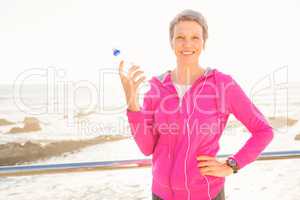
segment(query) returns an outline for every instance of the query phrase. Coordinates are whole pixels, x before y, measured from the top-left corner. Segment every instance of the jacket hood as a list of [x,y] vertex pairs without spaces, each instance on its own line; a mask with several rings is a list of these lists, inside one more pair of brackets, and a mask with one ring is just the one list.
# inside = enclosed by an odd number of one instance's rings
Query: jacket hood
[[[171,70],[167,70],[167,71],[157,76],[153,76],[151,80],[149,81],[151,84],[155,84],[157,86],[164,87],[162,88],[170,89],[170,85],[172,85],[171,72]],[[204,74],[196,79],[193,84],[193,85],[195,84],[201,80],[206,77],[214,76],[218,71],[217,69],[209,67],[208,66],[205,70]]]

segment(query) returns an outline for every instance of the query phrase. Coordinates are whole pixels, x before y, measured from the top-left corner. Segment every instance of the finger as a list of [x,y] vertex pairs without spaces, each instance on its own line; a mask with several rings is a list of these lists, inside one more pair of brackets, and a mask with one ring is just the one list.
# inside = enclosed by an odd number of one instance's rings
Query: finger
[[201,173],[201,174],[209,172],[212,172],[218,170],[218,167],[214,166],[210,166],[212,167],[204,167],[199,169]]
[[134,65],[131,67],[130,68],[128,72],[128,77],[131,77],[134,71],[135,71],[140,68],[139,66],[135,65]]
[[139,78],[137,82],[136,83],[137,86],[141,84],[146,78],[144,75],[143,77]]
[[206,167],[213,166],[217,166],[220,164],[218,162],[214,160],[209,160],[211,161],[203,161],[199,162],[197,166],[200,167]]
[[211,156],[201,155],[197,157],[197,159],[198,161],[203,160],[215,160],[216,158]]
[[134,82],[136,80],[139,75],[145,73],[143,71],[139,70],[140,71],[135,71],[132,76],[131,78]]
[[201,174],[206,176],[208,175],[209,176],[217,176],[217,175],[216,171],[209,171]]
[[122,60],[119,64],[119,74],[122,75],[124,74],[124,61]]

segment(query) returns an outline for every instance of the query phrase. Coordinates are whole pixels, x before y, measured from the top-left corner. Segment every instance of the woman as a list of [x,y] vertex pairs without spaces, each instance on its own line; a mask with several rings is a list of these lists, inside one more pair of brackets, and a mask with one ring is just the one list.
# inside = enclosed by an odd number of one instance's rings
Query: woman
[[[128,107],[127,114],[133,136],[140,150],[146,155],[152,155],[152,199],[177,200],[225,200],[224,189],[225,177],[237,172],[249,163],[254,161],[270,142],[273,137],[273,130],[263,115],[245,94],[239,85],[232,77],[217,70],[199,65],[199,57],[204,47],[208,36],[207,31],[208,30],[206,21],[200,13],[192,10],[184,10],[173,19],[170,24],[170,43],[177,60],[177,66],[172,70],[166,72],[159,76],[154,76],[150,81],[151,88],[145,93],[143,107],[139,106],[137,88],[145,79],[139,66],[132,66],[127,76],[123,74],[123,62],[120,63],[120,77],[125,93]],[[225,160],[220,160],[216,158],[219,147],[218,142],[223,131],[230,114],[232,114],[245,125],[252,135],[239,151]]]

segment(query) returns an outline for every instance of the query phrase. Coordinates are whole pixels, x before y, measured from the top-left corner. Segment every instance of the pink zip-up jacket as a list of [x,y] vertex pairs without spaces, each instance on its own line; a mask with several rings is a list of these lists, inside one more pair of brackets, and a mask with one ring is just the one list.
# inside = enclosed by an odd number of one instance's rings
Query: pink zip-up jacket
[[205,74],[199,77],[186,92],[181,103],[178,96],[169,71],[159,76],[154,76],[150,81],[150,89],[145,93],[143,105],[140,107],[140,111],[131,111],[127,109],[127,115],[133,137],[139,148],[144,155],[152,155],[152,192],[158,196],[165,200],[209,200],[215,198],[220,191],[224,187],[225,177],[205,176],[201,174],[197,166],[198,162],[196,158],[200,155],[216,156],[219,149],[219,140],[226,125],[228,118],[231,113],[244,125],[251,134],[251,136],[241,149],[232,156],[237,162],[240,169],[254,161],[271,141],[273,137],[273,130],[263,115],[251,101],[247,96],[239,85],[231,76],[221,72],[216,69],[207,68]]

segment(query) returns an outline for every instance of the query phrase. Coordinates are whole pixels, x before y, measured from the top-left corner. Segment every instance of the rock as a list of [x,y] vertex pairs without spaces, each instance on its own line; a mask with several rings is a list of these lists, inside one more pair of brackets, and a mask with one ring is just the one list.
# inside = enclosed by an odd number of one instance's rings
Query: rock
[[63,156],[67,153],[72,153],[77,151],[83,148],[111,141],[117,141],[123,139],[128,139],[128,136],[120,135],[112,135],[108,141],[106,136],[98,136],[98,137],[85,140],[78,140],[58,141],[50,142],[45,145],[43,145],[37,141],[27,141],[23,144],[14,142],[4,144],[0,144],[0,166],[13,165],[44,159],[48,159],[54,156]]
[[34,124],[36,123],[31,123],[29,124],[25,124],[23,129],[25,129],[23,130],[27,132],[34,131],[40,131],[41,129],[40,124],[38,123]]
[[39,122],[39,120],[37,118],[33,117],[25,117],[23,121],[24,124],[38,124]]
[[273,128],[282,128],[288,126],[292,126],[298,122],[298,120],[286,117],[285,117],[279,116],[281,117],[270,117],[268,118],[270,123]]
[[24,125],[22,129],[22,127],[14,127],[9,130],[9,133],[20,133],[27,132],[40,131],[41,129],[41,127],[38,119],[34,117],[25,117],[23,121]]
[[9,125],[16,124],[13,122],[9,121],[5,119],[0,119],[0,126]]
[[17,133],[24,132],[23,129],[24,128],[18,127],[14,127],[12,128],[7,132],[10,133]]

